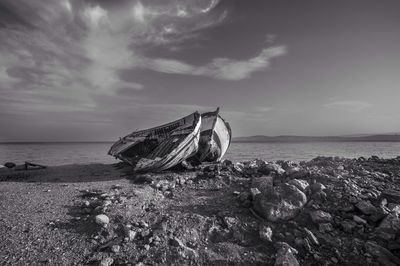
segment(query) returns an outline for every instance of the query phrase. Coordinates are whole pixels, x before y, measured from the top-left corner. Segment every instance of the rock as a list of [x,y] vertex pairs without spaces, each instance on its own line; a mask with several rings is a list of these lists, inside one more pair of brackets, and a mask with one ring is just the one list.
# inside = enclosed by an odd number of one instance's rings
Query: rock
[[[251,193],[246,191],[247,192],[241,192],[239,196],[238,197],[239,201],[243,202],[243,201],[247,200],[251,200],[252,199],[252,195]],[[259,192],[255,192],[255,194],[259,194],[262,192],[257,191]]]
[[234,226],[238,223],[238,220],[236,218],[232,217],[225,217],[223,218],[224,224],[225,224],[227,228],[232,228]]
[[288,183],[295,186],[296,187],[303,192],[307,192],[305,191],[309,188],[309,184],[306,180],[298,179],[293,179],[288,182]]
[[224,161],[223,159],[222,165],[228,167],[233,165],[233,162],[227,159],[225,159]]
[[109,217],[104,214],[100,214],[95,216],[95,222],[100,225],[104,227],[106,227],[109,223],[110,222]]
[[110,200],[106,200],[104,201],[103,202],[103,206],[106,207],[112,205],[112,201]]
[[251,198],[253,200],[255,200],[256,196],[262,193],[261,192],[258,188],[250,188]]
[[273,163],[268,163],[265,167],[271,171],[277,173],[278,175],[282,175],[286,172],[285,171],[279,164]]
[[170,238],[169,243],[171,245],[177,247],[181,247],[184,251],[184,253],[185,257],[189,257],[193,258],[198,257],[198,255],[197,251],[187,246],[183,243],[183,241],[176,237],[172,237],[174,238]]
[[400,265],[400,259],[394,255],[388,250],[372,241],[367,241],[365,245],[367,251],[375,257],[376,257],[379,262],[383,265],[390,266]]
[[278,251],[276,255],[276,260],[274,265],[277,266],[298,266],[300,265],[295,256],[298,253],[296,249],[292,248],[291,246],[284,242],[279,242],[277,243],[278,249]]
[[172,237],[174,238],[170,238],[169,243],[171,245],[176,247],[180,246],[184,246],[183,242],[178,238],[176,237]]
[[308,239],[309,239],[311,243],[315,245],[319,245],[319,242],[315,235],[310,230],[306,228],[304,228],[304,230]]
[[304,193],[294,186],[286,183],[279,186],[273,188],[273,194],[268,194],[262,193],[261,196],[256,197],[253,203],[254,210],[258,212],[261,216],[273,222],[280,220],[289,220],[295,217],[301,210],[307,201],[307,197]]
[[323,223],[330,222],[332,220],[332,216],[328,213],[321,210],[318,210],[311,212],[310,215],[313,222],[317,224],[319,223]]
[[345,220],[340,223],[342,227],[343,231],[344,231],[348,233],[352,233],[353,229],[356,227],[356,223],[353,221]]
[[391,189],[387,189],[382,192],[381,195],[382,198],[386,198],[388,202],[396,203],[400,203],[400,191],[395,190]]
[[371,215],[378,212],[377,208],[373,205],[372,205],[370,201],[361,201],[356,204],[356,208],[362,212],[363,214],[367,215]]
[[118,190],[123,188],[122,185],[118,184],[116,184],[112,186],[111,189]]
[[115,253],[119,253],[120,249],[120,246],[118,245],[112,245],[111,247],[111,251]]
[[319,231],[322,233],[329,232],[333,231],[333,228],[331,223],[320,223],[319,226]]
[[316,182],[312,184],[310,188],[311,188],[312,192],[315,193],[321,192],[327,188],[321,183],[317,182]]
[[273,192],[273,177],[271,176],[262,176],[260,177],[253,177],[252,180],[251,188],[257,188],[261,193],[265,193],[272,194]]
[[385,217],[379,225],[376,231],[381,238],[389,240],[390,239],[394,239],[396,235],[396,234],[400,233],[400,220],[399,216],[400,212],[398,212],[396,207],[392,212]]
[[139,223],[140,226],[144,228],[148,228],[149,226],[149,224],[143,220],[142,219]]
[[16,167],[16,164],[12,162],[7,162],[3,165],[8,168],[12,168]]
[[113,264],[114,263],[114,259],[110,257],[105,257],[107,258],[102,259],[99,264],[101,266],[109,266]]
[[300,167],[296,166],[289,166],[286,170],[286,175],[291,176],[295,175],[297,173],[301,170]]
[[272,234],[273,234],[272,230],[269,226],[263,225],[261,225],[259,230],[259,234],[260,238],[264,241],[272,242]]
[[356,223],[361,224],[367,224],[367,221],[360,217],[356,215],[353,215],[353,219]]
[[151,233],[152,232],[148,229],[141,231],[141,233],[140,234],[142,238],[144,238],[150,235]]
[[237,173],[242,174],[244,170],[244,165],[241,163],[236,163],[235,165],[234,163],[232,170]]

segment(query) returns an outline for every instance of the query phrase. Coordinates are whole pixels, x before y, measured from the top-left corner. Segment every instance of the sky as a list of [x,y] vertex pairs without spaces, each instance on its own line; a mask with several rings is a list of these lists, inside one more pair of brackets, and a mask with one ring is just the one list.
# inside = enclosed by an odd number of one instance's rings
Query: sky
[[143,1],[131,0],[1,0],[0,5],[0,141],[103,141],[114,140],[135,130],[147,128],[169,122],[198,110],[202,112],[221,107],[221,114],[231,125],[234,136],[265,135],[335,135],[400,132],[400,2],[396,0],[304,0],[300,1],[282,0],[149,0]]

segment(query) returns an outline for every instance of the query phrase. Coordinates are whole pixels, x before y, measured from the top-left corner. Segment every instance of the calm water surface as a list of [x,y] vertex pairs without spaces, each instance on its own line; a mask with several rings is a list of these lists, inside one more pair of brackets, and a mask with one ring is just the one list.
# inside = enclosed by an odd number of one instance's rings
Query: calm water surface
[[[277,160],[292,160],[296,161],[312,159],[317,156],[338,156],[350,158],[358,157],[362,156],[367,157],[374,155],[385,158],[395,157],[400,156],[400,142],[348,142],[344,143],[232,143],[225,157],[234,161],[249,160],[259,158],[270,161]],[[17,163],[22,163],[25,161],[29,161],[47,165],[80,164],[95,163],[113,163],[118,161],[106,154],[112,143],[64,143],[62,144],[0,144],[0,164],[10,161]]]

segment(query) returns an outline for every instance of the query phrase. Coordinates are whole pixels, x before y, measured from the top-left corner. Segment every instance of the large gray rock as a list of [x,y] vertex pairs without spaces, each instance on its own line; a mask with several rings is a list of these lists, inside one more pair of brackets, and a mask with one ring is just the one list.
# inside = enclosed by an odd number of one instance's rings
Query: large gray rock
[[271,171],[272,172],[274,172],[278,174],[278,175],[282,175],[286,172],[285,171],[279,164],[275,163],[268,163],[265,167]]
[[305,191],[309,188],[309,184],[306,180],[298,179],[293,179],[288,182],[288,183],[295,186],[300,190],[303,192],[307,192]]
[[307,201],[307,196],[295,186],[285,183],[273,188],[273,193],[262,193],[257,197],[255,198],[253,206],[256,211],[263,217],[270,221],[287,220],[294,218],[301,210]]
[[400,265],[400,259],[394,255],[388,250],[379,245],[374,242],[370,241],[367,241],[365,246],[368,253],[372,254],[381,264],[382,265],[391,266]]
[[319,223],[323,223],[330,222],[332,220],[332,216],[328,213],[321,210],[318,210],[311,212],[310,215],[313,222],[317,224]]
[[388,240],[389,239],[394,239],[396,236],[396,234],[400,233],[400,216],[399,218],[400,211],[397,207],[393,209],[393,211],[384,218],[376,230],[376,231],[380,237]]
[[292,248],[291,246],[284,242],[279,242],[277,243],[278,251],[276,257],[275,266],[298,266],[300,265],[295,256],[298,253],[296,249]]
[[252,180],[251,188],[257,188],[261,193],[272,194],[273,192],[273,177],[271,176],[263,176],[259,177],[253,177]]
[[374,214],[378,212],[377,208],[373,205],[372,205],[370,201],[360,201],[360,202],[356,204],[356,208],[360,210],[363,214],[370,215]]

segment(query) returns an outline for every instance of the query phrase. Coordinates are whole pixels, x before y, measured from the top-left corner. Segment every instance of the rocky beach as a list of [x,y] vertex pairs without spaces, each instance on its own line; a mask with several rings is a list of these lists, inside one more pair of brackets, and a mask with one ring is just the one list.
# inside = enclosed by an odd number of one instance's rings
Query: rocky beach
[[384,159],[374,156],[369,158],[348,159],[336,157],[319,157],[304,162],[256,160],[236,163],[226,160],[217,164],[206,164],[195,168],[185,164],[184,168],[158,173],[133,174],[129,166],[121,164],[106,165],[100,164],[55,166],[44,169],[25,171],[0,169],[0,265],[293,265],[400,265],[400,158]]

